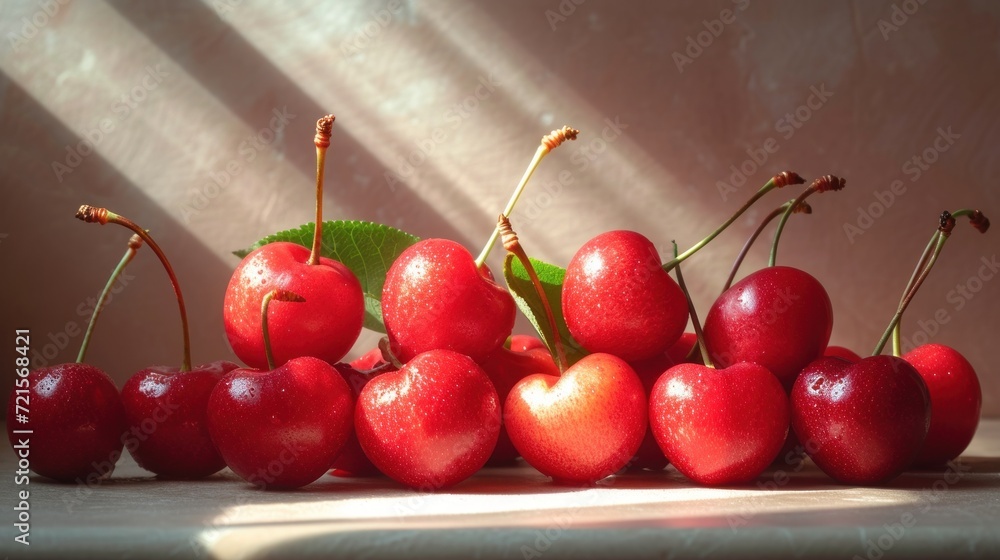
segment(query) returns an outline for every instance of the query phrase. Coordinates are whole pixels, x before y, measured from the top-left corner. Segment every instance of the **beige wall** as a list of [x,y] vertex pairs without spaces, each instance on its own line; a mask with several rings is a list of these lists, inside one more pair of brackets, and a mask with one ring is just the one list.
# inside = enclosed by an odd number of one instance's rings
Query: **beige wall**
[[[513,220],[528,251],[564,265],[581,243],[605,229],[628,228],[645,232],[666,254],[671,238],[688,247],[720,222],[773,173],[788,168],[810,177],[832,172],[848,178],[848,190],[813,198],[815,214],[791,223],[779,260],[806,269],[826,283],[835,307],[834,341],[867,353],[875,343],[941,210],[974,205],[998,218],[1000,5],[986,1],[923,4],[878,2],[581,2],[372,2],[288,3],[221,0],[203,3],[70,2],[47,15],[36,1],[2,2],[0,21],[0,207],[3,355],[12,356],[14,328],[31,328],[33,349],[49,346],[50,362],[72,361],[86,318],[77,310],[98,292],[129,238],[125,230],[84,225],[71,217],[81,202],[106,206],[149,227],[172,257],[189,302],[196,362],[231,357],[221,326],[221,295],[236,260],[229,253],[270,232],[312,220],[313,122],[328,110],[338,115],[328,166],[327,217],[383,221],[425,237],[447,235],[477,251],[543,132],[568,123],[583,130],[579,142],[562,147],[545,162]],[[973,362],[984,383],[985,412],[1000,415],[1000,360],[996,353],[1000,282],[976,280],[984,259],[996,258],[1000,230],[981,237],[962,223],[907,317],[904,333],[912,337],[925,324],[935,340],[956,346]],[[122,382],[139,367],[181,359],[177,312],[160,266],[146,250],[128,271],[132,278],[107,310],[89,358]],[[792,196],[776,193],[686,266],[700,308],[707,309],[741,243],[763,212]],[[774,150],[742,186],[720,187],[752,152],[767,144]],[[67,163],[67,150],[103,125],[95,150],[57,177],[52,162]],[[285,108],[295,116],[259,149],[240,145]],[[850,240],[844,228],[870,207],[877,216]],[[220,190],[211,182],[234,161],[242,167]],[[676,60],[699,36],[705,45],[678,69]],[[917,172],[911,159],[926,152],[936,162]],[[766,263],[763,245],[748,258],[748,270]],[[959,283],[980,289],[969,301],[953,291]],[[387,171],[406,176],[393,190],[385,179]],[[941,129],[958,135],[951,144],[936,139]],[[883,205],[895,180],[900,193]],[[420,162],[411,169],[400,165],[406,156]],[[784,116],[798,111],[797,129]],[[621,135],[605,123],[622,122]]]

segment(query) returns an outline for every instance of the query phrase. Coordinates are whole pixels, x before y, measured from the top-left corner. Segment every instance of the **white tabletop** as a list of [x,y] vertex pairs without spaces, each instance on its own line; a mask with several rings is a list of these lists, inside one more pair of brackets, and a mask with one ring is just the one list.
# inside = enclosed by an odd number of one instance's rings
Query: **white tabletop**
[[610,478],[591,488],[558,487],[528,466],[485,470],[452,489],[432,494],[414,493],[386,479],[339,479],[327,476],[302,490],[288,492],[258,491],[227,471],[198,482],[158,481],[125,457],[111,480],[96,488],[57,484],[37,478],[30,479],[30,547],[14,543],[14,456],[8,448],[3,452],[1,506],[5,513],[0,532],[0,554],[8,558],[352,558],[410,557],[415,558],[689,558],[775,557],[886,558],[1000,557],[1000,420],[984,421],[972,445],[952,471],[907,473],[883,488],[839,487],[807,461],[797,472],[767,471],[757,484],[735,488],[700,488],[689,483],[672,468],[662,473],[637,473]]

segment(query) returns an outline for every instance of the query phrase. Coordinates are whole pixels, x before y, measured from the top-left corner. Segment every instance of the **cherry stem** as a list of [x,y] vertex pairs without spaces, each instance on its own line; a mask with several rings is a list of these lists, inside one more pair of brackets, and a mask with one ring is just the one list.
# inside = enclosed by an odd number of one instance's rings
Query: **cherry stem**
[[[575,140],[580,131],[567,126],[553,131],[543,137],[540,144],[502,213],[504,217],[509,217],[532,175],[546,155],[567,140]],[[477,269],[483,265],[500,235],[499,225],[493,231],[488,241],[475,261]]]
[[543,306],[549,326],[552,332],[553,344],[556,354],[556,361],[562,373],[568,368],[568,362],[560,330],[557,323],[547,295],[541,282],[531,262],[520,243],[516,234],[513,230],[509,219],[502,214],[498,216],[498,229],[501,233],[503,246],[510,253],[517,257],[525,269]]
[[[781,214],[796,201],[793,199],[771,211],[762,221],[746,242],[739,253],[734,262],[729,275],[722,290],[724,292],[730,288],[740,267],[748,254],[749,250],[770,222]],[[811,214],[812,210],[811,205],[801,200],[792,213],[798,213]]]
[[[922,254],[908,281],[900,300],[898,306],[903,304],[907,294],[911,292],[916,280],[926,265],[931,255],[940,235],[940,231],[936,229]],[[897,357],[901,356],[901,331],[900,322],[897,322],[892,335],[893,355]]]
[[130,220],[114,213],[104,208],[99,208],[83,204],[78,210],[75,217],[88,223],[98,223],[102,225],[111,223],[123,226],[131,230],[143,240],[157,256],[166,272],[174,290],[181,318],[183,343],[183,359],[180,371],[185,372],[190,371],[191,367],[190,342],[188,320],[183,297],[177,278],[169,261],[154,239],[143,229]]
[[316,134],[314,138],[316,149],[316,202],[315,207],[316,215],[312,248],[307,264],[312,265],[319,265],[322,249],[323,190],[323,183],[325,167],[326,151],[330,144],[330,138],[335,117],[331,114],[320,118],[316,124]]
[[266,359],[269,370],[275,370],[275,366],[269,333],[268,318],[268,311],[271,301],[274,300],[285,302],[305,302],[304,298],[290,291],[281,289],[276,289],[266,294],[262,300],[261,309],[261,326]]
[[[954,212],[945,211],[940,214],[940,226],[932,238],[933,248],[928,256],[926,248],[920,260],[925,262],[922,267],[918,264],[919,274],[911,278],[903,297],[890,323],[878,343],[872,355],[875,356],[881,354],[886,344],[899,325],[904,312],[927,277],[937,260],[956,223],[955,217],[969,216],[971,224],[983,234],[989,229],[989,220],[979,210],[962,209]],[[894,352],[899,352],[898,342],[894,342]]]
[[830,190],[837,191],[843,189],[846,184],[846,180],[833,175],[825,175],[813,181],[811,185],[801,193],[785,211],[782,215],[774,234],[768,266],[771,267],[775,266],[776,261],[778,244],[785,225],[789,217],[796,207],[811,195],[816,192],[822,193]]
[[[697,345],[702,356],[704,366],[715,369],[714,364],[710,357],[704,338],[702,327],[698,317],[697,312],[692,299],[684,281],[679,261],[675,267],[678,284],[685,296],[696,337]],[[677,258],[678,250],[676,241],[672,241],[675,259]]]
[[88,349],[91,338],[99,316],[103,310],[106,301],[114,285],[126,267],[132,260],[142,244],[141,238],[137,235],[133,235],[129,240],[127,250],[109,278],[96,303],[88,324],[76,361],[78,363],[83,363]]
[[788,185],[805,183],[803,179],[796,173],[789,171],[783,171],[773,177],[752,196],[741,208],[716,230],[687,250],[663,265],[663,270],[668,272],[701,249],[726,229],[740,216],[762,197],[775,188],[780,188]]

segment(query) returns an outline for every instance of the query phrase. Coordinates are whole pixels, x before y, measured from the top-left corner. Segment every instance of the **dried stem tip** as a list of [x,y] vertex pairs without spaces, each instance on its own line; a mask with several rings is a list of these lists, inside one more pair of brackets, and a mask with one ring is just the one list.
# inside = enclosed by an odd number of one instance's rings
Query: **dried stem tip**
[[945,210],[940,215],[940,224],[938,229],[942,234],[946,235],[950,235],[956,223],[955,219],[949,211]]
[[579,134],[579,130],[566,126],[565,126],[560,129],[554,130],[542,138],[541,143],[549,150],[553,150],[567,140],[575,140]]
[[108,210],[105,208],[98,208],[88,205],[81,205],[75,215],[76,218],[88,223],[99,223],[103,225],[107,224]]
[[316,133],[314,141],[317,148],[325,148],[329,147],[333,124],[335,120],[335,116],[331,114],[319,119],[316,124]]
[[130,238],[128,242],[128,246],[130,249],[137,250],[141,247],[143,242],[141,237],[137,234],[133,234]]
[[844,188],[847,180],[833,175],[825,175],[815,179],[809,188],[821,193],[829,191],[838,191]]
[[789,171],[782,171],[773,177],[772,181],[778,189],[790,185],[804,184],[805,180],[795,172]]
[[970,217],[970,223],[981,233],[985,233],[989,228],[990,224],[990,220],[979,210],[975,210]]
[[505,249],[510,252],[514,252],[514,249],[519,246],[519,241],[517,235],[513,230],[510,220],[505,215],[501,214],[498,217],[498,226],[502,243]]

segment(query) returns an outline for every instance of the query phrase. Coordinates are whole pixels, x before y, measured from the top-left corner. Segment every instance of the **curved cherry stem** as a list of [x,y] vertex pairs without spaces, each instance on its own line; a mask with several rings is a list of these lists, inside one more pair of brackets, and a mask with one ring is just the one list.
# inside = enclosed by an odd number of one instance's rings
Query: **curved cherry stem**
[[326,152],[330,144],[330,138],[335,117],[331,114],[320,118],[316,124],[316,134],[314,138],[316,149],[316,184],[315,193],[316,197],[315,210],[316,214],[313,241],[309,258],[306,264],[313,265],[319,264],[322,251],[323,190]]
[[517,235],[512,229],[509,219],[501,213],[498,217],[498,229],[501,233],[503,245],[507,251],[517,257],[525,269],[542,303],[552,333],[553,343],[556,353],[556,361],[562,373],[568,368],[568,362],[562,337],[546,292],[530,260],[520,244]]
[[833,175],[825,175],[813,181],[808,188],[803,191],[783,213],[775,231],[770,254],[768,266],[770,267],[775,266],[777,253],[778,244],[785,225],[789,217],[796,207],[815,192],[837,191],[843,189],[846,184],[846,180]]
[[[681,270],[679,261],[675,268],[678,284],[685,296],[690,316],[696,336],[697,344],[705,366],[714,369],[714,364],[710,357],[707,347],[705,343],[703,331],[692,299],[684,281]],[[675,258],[676,260],[678,250],[676,242],[672,240]]]
[[969,216],[971,224],[983,234],[989,227],[989,220],[979,210],[962,209],[954,212],[943,211],[941,215],[939,228],[932,238],[933,248],[928,257],[926,249],[921,261],[926,257],[926,262],[916,277],[911,279],[896,312],[873,352],[873,356],[881,354],[888,340],[896,330],[906,309],[929,274],[949,237],[956,223],[955,217]]
[[[939,230],[935,230],[921,256],[909,279],[898,304],[897,308],[902,305],[906,297],[913,289],[915,283],[921,272],[925,267],[934,249],[941,234]],[[897,357],[901,356],[901,322],[897,322],[893,330],[892,338],[893,350],[893,355]]]
[[275,365],[269,334],[268,317],[268,310],[271,302],[274,300],[285,302],[305,302],[304,298],[290,291],[281,289],[276,289],[266,294],[262,300],[261,309],[261,325],[263,341],[266,359],[269,370],[275,370]]
[[131,230],[141,238],[157,256],[166,272],[174,290],[181,318],[183,342],[183,358],[180,372],[186,372],[191,370],[190,339],[188,321],[185,304],[178,280],[168,259],[153,238],[143,229],[130,220],[103,208],[98,208],[83,204],[76,213],[76,218],[89,223],[98,223],[102,225],[112,223],[123,226]]
[[[567,140],[575,140],[580,131],[564,125],[561,129],[552,131],[543,137],[540,144],[502,213],[504,217],[509,217],[532,175],[546,155]],[[475,261],[477,269],[483,265],[500,235],[499,225],[493,231],[488,241]]]
[[[796,199],[792,199],[773,210],[764,218],[757,228],[747,240],[733,263],[730,273],[725,283],[722,291],[724,292],[730,288],[749,250],[770,222],[775,218],[784,213],[786,209],[794,203]],[[801,201],[792,212],[797,213],[811,214],[812,210],[808,203]]]
[[78,363],[83,363],[88,349],[91,338],[99,316],[103,310],[106,301],[119,277],[120,277],[126,267],[132,260],[142,244],[141,238],[137,235],[133,235],[129,240],[127,250],[118,264],[113,271],[101,293],[96,303],[92,313],[80,347],[76,361]]
[[663,270],[669,272],[680,263],[696,253],[726,229],[740,216],[761,198],[773,189],[795,184],[801,184],[805,182],[796,172],[784,171],[773,177],[764,185],[733,215],[716,230],[687,250],[663,265]]

